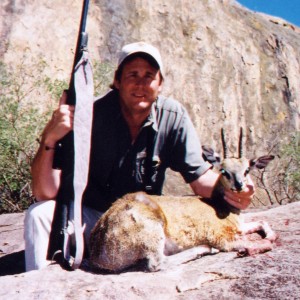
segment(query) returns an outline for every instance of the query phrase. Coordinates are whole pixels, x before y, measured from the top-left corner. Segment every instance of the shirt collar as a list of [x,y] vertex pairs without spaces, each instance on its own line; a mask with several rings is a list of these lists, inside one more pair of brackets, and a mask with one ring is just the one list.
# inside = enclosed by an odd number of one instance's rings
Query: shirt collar
[[151,111],[143,126],[144,127],[153,125],[152,126],[152,128],[156,131],[158,131],[157,114],[157,101],[159,99],[156,99],[156,101],[152,104],[151,109]]

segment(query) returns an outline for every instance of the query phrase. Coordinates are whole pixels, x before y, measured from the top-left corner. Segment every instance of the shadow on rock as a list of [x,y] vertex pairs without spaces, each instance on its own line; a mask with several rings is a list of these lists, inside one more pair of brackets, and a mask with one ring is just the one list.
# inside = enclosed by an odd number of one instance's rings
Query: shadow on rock
[[19,274],[25,272],[25,250],[21,251],[5,255],[0,258],[0,276],[12,275]]

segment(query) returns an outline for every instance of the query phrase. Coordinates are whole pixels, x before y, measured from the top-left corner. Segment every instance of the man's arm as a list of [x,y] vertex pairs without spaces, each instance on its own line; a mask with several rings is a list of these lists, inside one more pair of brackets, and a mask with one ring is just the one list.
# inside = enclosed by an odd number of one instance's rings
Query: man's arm
[[46,200],[55,199],[59,188],[61,171],[52,168],[56,143],[69,132],[73,129],[73,125],[74,107],[64,104],[66,100],[66,92],[61,96],[59,107],[53,114],[51,119],[46,126],[43,132],[40,146],[31,166],[32,184],[33,195],[39,200]]
[[212,194],[214,188],[218,180],[219,176],[218,174],[214,172],[210,169],[209,169],[197,179],[190,183],[190,185],[195,194],[205,198],[210,198]]
[[[208,171],[207,171],[197,179],[190,183],[190,185],[195,194],[206,198],[210,198],[215,187],[219,179],[220,175],[209,169]],[[254,187],[253,182],[250,176],[247,176],[248,182],[247,186],[244,191],[240,192],[236,192],[229,190],[224,190],[224,200],[228,202],[231,205],[237,208],[242,210],[247,208],[251,202],[252,197],[254,193]]]

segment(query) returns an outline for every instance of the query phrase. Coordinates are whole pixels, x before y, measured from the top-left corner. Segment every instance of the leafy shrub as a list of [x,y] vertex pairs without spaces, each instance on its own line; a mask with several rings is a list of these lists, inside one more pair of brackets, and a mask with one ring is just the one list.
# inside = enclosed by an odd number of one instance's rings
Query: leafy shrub
[[[0,62],[0,175],[0,213],[17,212],[22,211],[28,207],[34,200],[32,193],[30,184],[31,180],[30,170],[30,166],[38,147],[37,141],[45,125],[49,120],[53,110],[57,106],[58,100],[63,90],[67,88],[67,81],[61,80],[53,79],[45,75],[45,70],[47,65],[42,59],[37,62],[32,62],[28,63],[22,62],[14,69],[9,68],[8,66]],[[94,76],[95,94],[103,94],[112,79],[113,67],[108,63],[96,63],[94,67]]]
[[300,147],[299,143],[300,139],[300,132],[294,132],[288,137],[283,138],[279,136],[270,142],[270,153],[277,154],[275,159],[265,170],[257,170],[254,174],[253,173],[257,189],[254,198],[254,206],[277,204],[282,205],[300,200]]
[[280,154],[281,160],[283,163],[281,172],[279,172],[278,177],[282,191],[283,195],[285,195],[285,199],[289,202],[300,201],[300,132],[296,132],[291,135],[290,141],[291,142],[283,146],[282,146]]
[[64,86],[63,82],[52,81],[47,77],[42,77],[43,71],[46,65],[42,60],[29,66],[21,63],[13,70],[0,62],[0,171],[0,213],[21,211],[28,207],[33,201],[30,185],[30,165],[38,146],[37,139],[45,124],[49,118],[52,108],[53,86],[57,91],[57,85],[60,89]]

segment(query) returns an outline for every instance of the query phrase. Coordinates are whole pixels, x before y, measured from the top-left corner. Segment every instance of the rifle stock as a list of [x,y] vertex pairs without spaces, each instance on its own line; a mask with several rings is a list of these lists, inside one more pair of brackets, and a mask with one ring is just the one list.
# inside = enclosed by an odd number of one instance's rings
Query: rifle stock
[[[67,227],[70,216],[70,204],[74,199],[74,188],[73,184],[74,168],[74,136],[73,132],[69,132],[62,140],[57,143],[53,164],[53,169],[61,169],[61,181],[56,200],[56,204],[50,236],[47,257],[48,260],[56,259],[55,254],[58,252],[64,252],[64,245],[65,231]],[[83,51],[87,50],[88,39],[88,35],[86,32],[86,24],[89,4],[89,0],[84,0],[82,10],[76,48],[71,75],[70,77],[69,88],[67,92],[67,99],[66,103],[70,105],[76,105],[76,97],[74,77],[76,64],[80,61]]]

